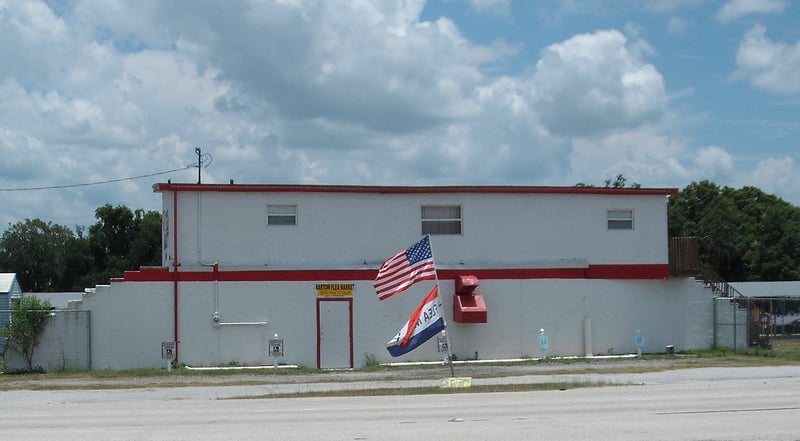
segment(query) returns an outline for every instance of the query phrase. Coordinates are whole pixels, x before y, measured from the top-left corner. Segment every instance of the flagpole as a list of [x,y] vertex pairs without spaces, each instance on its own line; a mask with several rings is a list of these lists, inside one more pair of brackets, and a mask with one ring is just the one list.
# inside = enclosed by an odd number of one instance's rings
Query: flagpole
[[[453,356],[451,348],[450,339],[450,335],[447,331],[447,321],[443,310],[440,317],[442,317],[445,334],[445,339],[447,347],[448,358],[448,362],[451,374],[451,377],[455,377],[454,373],[453,360]],[[431,256],[434,262],[434,267],[435,283],[436,287],[438,304],[443,307],[443,303],[441,298],[439,286],[438,271],[435,265],[435,258],[432,245],[431,246]],[[430,234],[427,234],[428,240],[430,244]]]

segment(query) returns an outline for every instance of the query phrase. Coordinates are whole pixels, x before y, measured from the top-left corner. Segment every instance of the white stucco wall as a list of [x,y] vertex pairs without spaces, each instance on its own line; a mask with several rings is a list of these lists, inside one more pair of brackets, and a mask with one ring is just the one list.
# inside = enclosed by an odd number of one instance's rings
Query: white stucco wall
[[[69,311],[59,310],[53,312],[41,337],[40,344],[34,348],[32,363],[33,369],[42,369],[48,372],[71,370],[86,370],[90,368],[90,343],[88,337],[91,317],[89,311]],[[4,355],[4,368],[6,372],[15,372],[28,370],[28,366],[24,356],[16,350],[9,348]]]
[[161,341],[173,341],[173,303],[170,284],[162,282],[150,283],[118,283],[96,287],[95,293],[85,295],[81,302],[70,302],[70,308],[88,310],[92,311],[91,341],[92,349],[92,369],[117,369],[164,366],[164,362],[161,358]]
[[[590,317],[592,354],[635,353],[634,335],[640,329],[645,337],[644,352],[663,352],[665,345],[674,345],[676,350],[711,347],[712,295],[690,279],[672,279],[660,281],[567,280],[546,279],[542,280],[483,280],[479,290],[485,296],[489,318],[487,324],[458,324],[452,318],[453,280],[441,280],[441,289],[453,350],[459,359],[474,358],[476,351],[480,359],[539,357],[538,334],[541,327],[548,332],[550,343],[549,356],[584,355],[584,319]],[[218,297],[215,306],[213,282],[181,282],[179,286],[180,362],[193,366],[242,365],[271,365],[272,361],[267,352],[267,341],[276,333],[285,340],[285,355],[279,362],[317,367],[317,335],[315,282],[217,282]],[[92,310],[92,365],[94,369],[114,369],[164,366],[160,351],[161,341],[172,341],[172,283],[122,282],[99,288],[97,292],[74,306]],[[376,298],[370,281],[354,281],[353,312],[353,350],[355,368],[364,365],[367,354],[383,362],[433,360],[440,359],[434,339],[402,358],[391,358],[385,348],[386,343],[400,328],[434,282],[422,282],[406,292],[382,302]],[[267,322],[267,325],[213,326],[212,317],[216,309],[223,322]]]
[[[420,210],[422,205],[462,205],[463,231],[461,235],[436,235],[431,238],[436,260],[443,267],[466,263],[480,266],[510,264],[525,265],[569,259],[584,259],[591,264],[665,264],[668,260],[667,246],[666,197],[656,195],[539,194],[362,194],[332,193],[178,192],[178,259],[185,268],[215,262],[228,266],[292,268],[352,268],[367,265],[376,267],[393,252],[404,248],[421,236]],[[169,266],[174,255],[175,215],[174,192],[166,192],[162,195],[165,218],[164,240],[166,245],[163,264]],[[268,204],[297,204],[297,226],[267,226],[266,209]],[[606,211],[610,209],[631,209],[634,213],[634,230],[608,230]]]

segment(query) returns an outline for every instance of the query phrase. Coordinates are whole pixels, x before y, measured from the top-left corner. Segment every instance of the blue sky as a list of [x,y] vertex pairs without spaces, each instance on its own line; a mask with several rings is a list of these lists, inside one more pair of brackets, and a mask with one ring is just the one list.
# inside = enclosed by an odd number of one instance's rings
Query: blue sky
[[[503,70],[516,75],[535,67],[542,49],[554,43],[568,40],[576,35],[608,30],[619,30],[634,44],[647,45],[642,61],[653,65],[663,78],[671,109],[682,119],[679,133],[699,145],[718,145],[734,156],[734,160],[752,168],[766,154],[778,157],[789,155],[796,159],[800,129],[798,87],[789,76],[800,72],[800,11],[788,1],[748,1],[584,1],[560,2],[465,1],[439,0],[427,2],[421,16],[424,21],[446,16],[455,21],[464,35],[472,41],[488,44],[500,40],[517,45],[519,53]],[[759,52],[766,53],[771,46],[785,46],[785,59],[770,60],[773,66],[783,61],[785,72],[767,84],[757,84],[758,79],[737,63],[737,57],[748,37],[757,35],[764,40]]]
[[[620,173],[645,187],[681,187],[703,179],[734,187],[755,186],[797,205],[800,201],[800,10],[790,0],[613,0],[606,1],[410,0],[393,2],[359,0],[145,1],[141,2],[0,0],[0,189],[1,225],[38,217],[68,226],[93,224],[93,209],[106,203],[160,210],[160,197],[150,189],[154,181],[197,182],[195,147],[214,157],[203,171],[203,182],[400,185],[573,185],[579,182],[598,185]],[[42,190],[19,190],[53,186],[67,187]],[[68,187],[106,181],[114,183]]]

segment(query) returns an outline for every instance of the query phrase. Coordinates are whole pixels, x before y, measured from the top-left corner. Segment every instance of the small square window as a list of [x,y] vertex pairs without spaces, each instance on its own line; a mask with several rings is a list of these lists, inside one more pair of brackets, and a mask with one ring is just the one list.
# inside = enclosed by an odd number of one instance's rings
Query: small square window
[[267,205],[267,225],[297,225],[297,205]]
[[608,210],[607,222],[608,228],[617,230],[622,229],[633,230],[633,210],[623,209],[615,209],[613,210]]
[[434,235],[445,234],[461,234],[462,230],[462,219],[461,206],[422,206],[422,234],[430,234]]

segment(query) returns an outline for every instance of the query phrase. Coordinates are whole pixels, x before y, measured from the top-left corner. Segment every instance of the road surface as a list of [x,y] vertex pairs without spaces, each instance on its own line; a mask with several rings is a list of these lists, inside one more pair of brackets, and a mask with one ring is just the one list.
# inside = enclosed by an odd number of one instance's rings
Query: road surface
[[[130,390],[44,391],[21,390],[0,392],[0,440],[307,440],[425,441],[430,440],[612,440],[616,441],[669,440],[749,440],[800,441],[800,367],[764,367],[756,368],[705,368],[642,374],[605,374],[550,376],[539,375],[473,380],[474,385],[496,382],[570,381],[615,382],[619,386],[571,389],[560,391],[359,397],[296,398],[233,398],[291,391],[386,387],[381,382],[313,383],[137,389]],[[399,388],[420,384],[412,380],[391,382]],[[422,383],[436,388],[437,381],[426,380]]]

